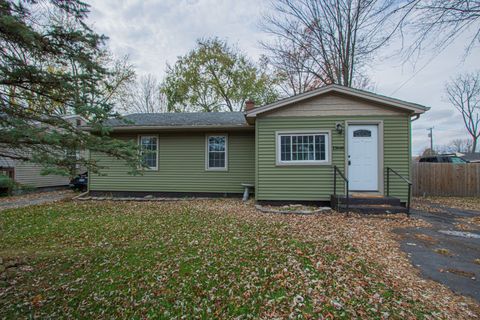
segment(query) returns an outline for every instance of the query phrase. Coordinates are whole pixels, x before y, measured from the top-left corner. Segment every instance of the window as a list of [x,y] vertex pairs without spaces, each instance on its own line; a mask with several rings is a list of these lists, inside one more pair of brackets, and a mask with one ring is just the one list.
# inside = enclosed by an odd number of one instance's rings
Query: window
[[227,154],[227,135],[212,135],[207,137],[207,148],[206,170],[227,170],[227,161],[228,163]]
[[142,151],[142,158],[143,164],[147,166],[149,169],[156,170],[158,169],[158,136],[150,135],[143,135],[139,137],[139,143]]
[[458,157],[451,157],[451,163],[462,164],[466,163],[468,162],[463,159]]
[[329,134],[327,133],[279,133],[277,136],[277,164],[321,164],[329,162],[328,154]]
[[358,129],[360,130],[355,130],[353,133],[353,137],[371,137],[371,132],[370,130],[362,129]]
[[12,167],[0,167],[0,175],[4,175],[12,179],[14,179],[14,175],[15,169]]

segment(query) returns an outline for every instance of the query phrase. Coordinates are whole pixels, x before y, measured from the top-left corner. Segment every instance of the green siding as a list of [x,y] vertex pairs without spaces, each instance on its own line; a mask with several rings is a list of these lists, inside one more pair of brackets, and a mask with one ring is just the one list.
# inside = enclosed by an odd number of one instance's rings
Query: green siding
[[[194,133],[164,133],[152,132],[148,134],[159,134],[159,171],[145,171],[143,175],[132,176],[127,173],[128,169],[123,162],[97,153],[92,155],[92,159],[98,160],[100,165],[106,166],[101,171],[101,175],[92,174],[90,181],[90,190],[105,191],[146,191],[169,192],[204,192],[227,193],[240,193],[244,191],[240,183],[253,183],[255,179],[255,151],[254,147],[255,137],[253,132],[228,132],[228,171],[205,171],[205,133],[200,132]],[[137,139],[137,134],[118,138]]]
[[[257,147],[256,145],[257,159],[256,195],[258,200],[303,200],[328,201],[333,191],[333,165],[337,165],[344,173],[345,159],[345,133],[339,134],[335,131],[335,124],[342,121],[345,125],[345,120],[383,120],[384,132],[384,168],[389,166],[408,178],[409,173],[410,153],[409,115],[399,115],[397,116],[347,116],[325,117],[318,116],[314,117],[272,117],[258,118],[256,122]],[[277,166],[275,150],[275,132],[283,130],[312,130],[310,129],[331,130],[332,134],[332,165],[302,166]],[[394,177],[391,181],[391,195],[401,197],[402,201],[406,201],[407,193],[407,186]]]
[[[242,193],[241,183],[255,183],[256,200],[303,200],[328,201],[333,191],[333,165],[337,165],[344,173],[345,157],[345,133],[339,134],[335,131],[335,123],[351,120],[382,120],[384,132],[384,170],[388,165],[408,178],[410,161],[410,119],[408,114],[393,116],[371,116],[261,117],[257,119],[255,132],[228,132],[228,171],[205,171],[205,132],[189,133],[154,133],[159,135],[159,171],[147,171],[142,175],[133,176],[128,174],[128,169],[123,162],[100,154],[91,154],[92,159],[98,160],[100,165],[105,166],[100,175],[91,174],[90,190],[106,191],[199,192],[234,193]],[[331,130],[332,134],[333,156],[331,165],[309,166],[276,166],[275,151],[275,132],[285,130],[308,130],[310,129]],[[391,180],[391,195],[399,197],[406,202],[407,186],[401,180],[393,176]],[[137,134],[119,136],[118,137],[137,140]]]

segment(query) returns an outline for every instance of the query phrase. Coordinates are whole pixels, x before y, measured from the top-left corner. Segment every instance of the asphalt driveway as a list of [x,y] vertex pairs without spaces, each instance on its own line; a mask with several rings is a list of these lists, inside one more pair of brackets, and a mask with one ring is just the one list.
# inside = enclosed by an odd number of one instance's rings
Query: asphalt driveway
[[480,228],[477,224],[469,223],[469,219],[480,216],[480,211],[461,210],[430,203],[431,212],[416,210],[412,210],[412,217],[425,220],[433,226],[426,228],[417,228],[399,229],[395,231],[402,236],[401,247],[408,255],[413,264],[419,268],[423,276],[441,283],[447,286],[457,293],[471,297],[480,302]]

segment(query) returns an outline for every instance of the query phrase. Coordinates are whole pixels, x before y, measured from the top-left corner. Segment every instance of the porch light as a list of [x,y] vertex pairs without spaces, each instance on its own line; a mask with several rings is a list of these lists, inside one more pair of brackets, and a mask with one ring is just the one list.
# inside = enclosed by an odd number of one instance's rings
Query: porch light
[[344,128],[342,124],[343,123],[337,122],[336,125],[336,130],[338,134],[342,134]]

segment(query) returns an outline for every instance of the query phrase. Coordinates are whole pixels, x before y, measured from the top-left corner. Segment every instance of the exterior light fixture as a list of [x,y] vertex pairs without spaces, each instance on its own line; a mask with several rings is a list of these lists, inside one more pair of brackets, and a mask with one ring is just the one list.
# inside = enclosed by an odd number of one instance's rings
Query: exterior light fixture
[[342,124],[343,123],[337,122],[336,125],[336,130],[338,134],[342,134],[344,128]]

